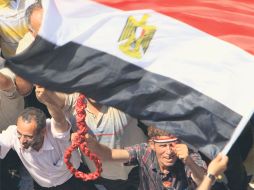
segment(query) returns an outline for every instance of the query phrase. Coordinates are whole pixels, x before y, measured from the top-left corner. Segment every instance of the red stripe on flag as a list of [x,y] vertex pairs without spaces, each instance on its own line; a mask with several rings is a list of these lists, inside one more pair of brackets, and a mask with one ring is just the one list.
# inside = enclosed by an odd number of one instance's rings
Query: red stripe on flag
[[197,28],[221,39],[234,44],[247,51],[250,53],[254,54],[254,0],[226,0],[222,1],[208,0],[148,0],[144,1],[136,0],[118,0],[114,1],[106,0],[97,0],[95,1],[108,6],[124,10],[151,9],[169,16],[173,17]]

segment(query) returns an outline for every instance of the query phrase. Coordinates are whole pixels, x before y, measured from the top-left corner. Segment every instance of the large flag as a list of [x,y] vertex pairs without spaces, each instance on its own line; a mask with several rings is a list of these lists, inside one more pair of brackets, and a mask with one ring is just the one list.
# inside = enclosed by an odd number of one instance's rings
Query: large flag
[[43,23],[37,38],[27,51],[9,60],[8,66],[19,75],[33,82],[52,90],[67,92],[82,92],[101,103],[118,108],[139,119],[156,122],[156,126],[169,131],[211,157],[221,150],[228,151],[248,121],[253,112],[254,104],[254,91],[252,87],[254,66],[254,2],[243,0],[232,1],[182,0],[150,0],[144,1],[128,0],[109,1],[103,0],[98,1],[78,0],[43,0],[44,14]]

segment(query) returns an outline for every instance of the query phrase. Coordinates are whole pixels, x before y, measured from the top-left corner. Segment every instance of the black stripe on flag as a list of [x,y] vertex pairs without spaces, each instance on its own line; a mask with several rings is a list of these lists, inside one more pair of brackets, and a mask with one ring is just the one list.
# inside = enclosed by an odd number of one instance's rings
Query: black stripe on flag
[[129,114],[134,117],[142,120],[155,121],[158,127],[169,131],[179,137],[187,143],[197,148],[209,156],[213,156],[224,147],[241,119],[241,116],[215,100],[175,80],[149,72],[143,69],[109,54],[71,42],[59,47],[39,37],[38,37],[31,47],[23,53],[10,59],[7,65],[17,74],[34,83],[39,84],[49,89],[68,93],[73,92],[81,92],[103,104],[115,107]]

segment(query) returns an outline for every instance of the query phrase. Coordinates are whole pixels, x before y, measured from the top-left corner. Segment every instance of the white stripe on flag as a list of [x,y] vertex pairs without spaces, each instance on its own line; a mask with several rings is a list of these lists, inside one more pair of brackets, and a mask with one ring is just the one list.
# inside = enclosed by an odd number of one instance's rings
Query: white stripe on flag
[[[245,115],[253,111],[253,104],[254,90],[250,90],[250,85],[254,79],[252,72],[254,69],[254,57],[248,53],[237,47],[214,37],[181,22],[167,16],[149,10],[131,11],[127,12],[110,8],[106,6],[93,2],[80,0],[68,1],[57,0],[53,1],[46,1],[46,7],[50,7],[51,11],[48,12],[43,24],[45,29],[40,32],[41,36],[58,45],[62,45],[70,41],[108,53],[157,74],[172,78],[185,84],[218,101],[241,115]],[[118,40],[120,35],[129,16],[133,16],[137,21],[146,13],[150,15],[147,25],[155,26],[157,30],[146,53],[142,59],[131,58],[120,51]],[[52,31],[60,31],[53,35],[48,31],[49,27]],[[57,15],[57,10],[61,11],[61,15]],[[48,26],[49,23],[54,23],[54,25]],[[239,101],[240,98],[246,101]],[[57,7],[53,7],[54,2]],[[56,22],[51,20],[56,18]]]

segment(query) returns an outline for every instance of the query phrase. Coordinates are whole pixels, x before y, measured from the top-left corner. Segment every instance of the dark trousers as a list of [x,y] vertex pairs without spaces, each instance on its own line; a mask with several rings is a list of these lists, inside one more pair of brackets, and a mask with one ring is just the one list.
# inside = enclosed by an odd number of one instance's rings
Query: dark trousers
[[[54,187],[45,188],[47,187],[42,187],[34,181],[34,190],[97,190],[95,186],[94,185],[93,181],[82,181],[81,179],[77,179],[77,178],[73,176],[69,180],[62,184]],[[79,169],[81,171],[85,171],[85,166],[81,165]]]

